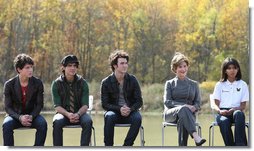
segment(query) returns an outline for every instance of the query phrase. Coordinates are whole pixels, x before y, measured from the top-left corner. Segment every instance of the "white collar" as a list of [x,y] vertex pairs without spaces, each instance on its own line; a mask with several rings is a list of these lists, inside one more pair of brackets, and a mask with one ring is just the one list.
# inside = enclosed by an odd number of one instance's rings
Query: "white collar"
[[227,85],[237,85],[238,81],[234,80],[236,81],[230,82],[227,78],[227,81],[225,81]]

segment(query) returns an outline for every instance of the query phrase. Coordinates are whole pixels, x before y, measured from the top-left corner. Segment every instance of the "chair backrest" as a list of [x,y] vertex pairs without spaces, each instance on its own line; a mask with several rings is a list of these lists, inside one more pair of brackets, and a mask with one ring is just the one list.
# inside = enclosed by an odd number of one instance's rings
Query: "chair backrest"
[[88,110],[87,110],[90,115],[91,115],[91,114],[93,107],[93,95],[89,95],[89,106]]
[[215,101],[213,95],[214,94],[210,94],[210,106],[212,110],[213,118],[214,116],[214,121],[216,121],[216,117],[214,109],[215,109]]
[[92,110],[93,108],[93,95],[89,95],[89,106],[88,110]]
[[213,111],[215,107],[215,101],[213,95],[214,94],[210,94],[210,106]]

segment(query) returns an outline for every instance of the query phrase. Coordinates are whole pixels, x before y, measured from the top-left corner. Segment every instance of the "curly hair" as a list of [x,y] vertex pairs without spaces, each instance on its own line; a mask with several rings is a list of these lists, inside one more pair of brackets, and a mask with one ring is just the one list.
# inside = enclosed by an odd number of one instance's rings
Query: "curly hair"
[[29,55],[22,53],[23,54],[19,54],[15,57],[14,62],[14,67],[15,69],[19,74],[18,69],[18,68],[21,69],[23,69],[26,64],[33,65],[34,65],[34,61],[33,60]]

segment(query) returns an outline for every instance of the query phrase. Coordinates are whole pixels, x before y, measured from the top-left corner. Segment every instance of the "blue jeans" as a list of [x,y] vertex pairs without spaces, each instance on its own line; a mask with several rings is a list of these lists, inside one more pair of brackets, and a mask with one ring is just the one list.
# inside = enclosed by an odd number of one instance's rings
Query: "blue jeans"
[[137,136],[141,125],[142,119],[141,114],[137,111],[132,111],[128,117],[121,116],[121,115],[119,112],[107,111],[104,116],[104,140],[105,146],[113,146],[114,142],[113,140],[114,138],[114,125],[117,124],[131,124],[130,128],[124,141],[124,146],[132,146]]
[[[226,146],[247,146],[247,141],[245,129],[245,116],[243,112],[239,110],[236,110],[232,115],[228,116],[217,115],[217,117],[216,119],[220,129],[224,142]],[[231,129],[232,123],[235,123],[235,130],[234,135],[235,133],[235,137],[234,139],[232,131]]]
[[57,113],[58,114],[54,115],[53,122],[53,145],[56,146],[63,146],[63,127],[67,125],[81,125],[82,129],[80,143],[81,146],[88,146],[91,138],[92,125],[93,123],[91,117],[86,113],[81,116],[79,120],[81,121],[77,123],[70,123],[70,120],[66,117],[61,114]]
[[[3,127],[3,145],[6,146],[14,146],[14,135],[13,137],[14,129],[16,129],[21,127],[25,127],[19,121],[15,119],[10,116],[8,116],[4,118],[2,129]],[[47,133],[47,123],[43,116],[39,115],[33,119],[32,123],[31,128],[35,128],[36,130],[36,134],[34,146],[44,146],[45,141]],[[21,139],[23,139],[26,137],[24,136],[25,137]]]

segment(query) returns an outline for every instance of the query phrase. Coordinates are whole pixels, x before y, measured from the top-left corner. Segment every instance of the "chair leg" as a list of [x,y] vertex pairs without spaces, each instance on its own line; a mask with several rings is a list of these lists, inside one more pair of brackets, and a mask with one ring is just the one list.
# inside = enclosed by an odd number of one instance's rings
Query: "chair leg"
[[144,137],[144,129],[142,125],[140,128],[140,138],[141,146],[144,146],[145,142]]
[[209,128],[209,146],[211,146],[211,132],[212,124]]
[[212,126],[212,146],[214,146],[214,126]]
[[202,136],[201,126],[199,125],[197,125],[198,129],[198,134],[201,138]]
[[162,126],[162,146],[164,146],[164,130],[165,126],[163,124]]
[[[95,129],[92,125],[93,136],[93,140],[94,146],[96,146],[96,142],[95,133]],[[90,141],[90,146],[92,146],[92,141]]]
[[246,135],[248,135],[247,140],[248,138],[247,142],[247,145],[249,145],[249,125],[246,123],[245,125],[247,129],[248,134]]

